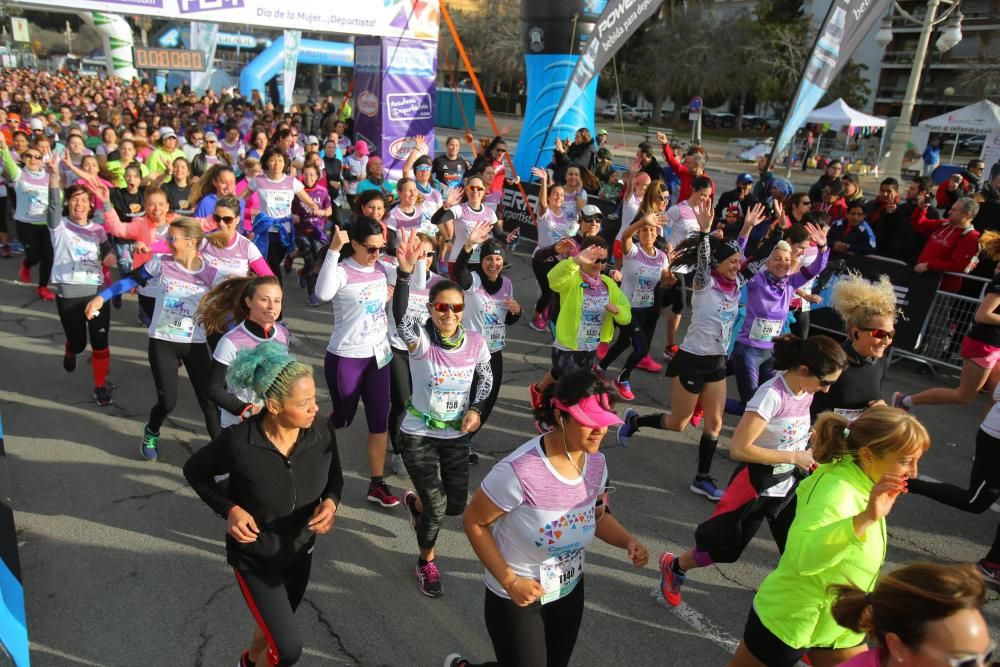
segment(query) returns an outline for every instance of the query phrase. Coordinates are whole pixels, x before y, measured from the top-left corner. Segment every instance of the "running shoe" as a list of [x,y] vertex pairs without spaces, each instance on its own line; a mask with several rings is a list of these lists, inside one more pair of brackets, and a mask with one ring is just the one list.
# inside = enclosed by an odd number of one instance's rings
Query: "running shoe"
[[892,407],[898,408],[908,412],[912,409],[906,406],[902,401],[908,396],[904,393],[898,391],[893,393],[892,397],[891,402]]
[[617,434],[617,439],[620,446],[624,448],[628,446],[631,437],[638,429],[635,422],[639,415],[635,409],[628,408],[623,416],[623,424],[618,427]]
[[618,379],[613,381],[613,386],[621,399],[627,401],[631,401],[635,399],[635,395],[632,391],[628,380],[622,381]]
[[985,559],[983,559],[977,562],[977,568],[982,576],[986,584],[995,588],[1000,588],[1000,566],[992,563]]
[[696,477],[689,487],[689,490],[696,494],[704,496],[710,500],[717,502],[722,497],[724,492],[716,486],[713,479],[709,477]]
[[[540,332],[544,332],[548,331],[547,322],[539,315],[537,315],[530,321],[529,326],[534,330]],[[27,281],[21,281],[24,282],[29,282]],[[30,275],[29,280],[30,282]]]
[[318,297],[314,294],[310,294],[307,298],[307,302],[310,307],[316,307],[320,306],[320,301]]
[[420,517],[420,513],[416,508],[417,495],[414,491],[409,489],[404,492],[403,503],[408,512],[409,522],[412,529],[416,532]]
[[113,404],[112,396],[109,390],[106,386],[100,386],[94,388],[93,396],[97,403],[101,407],[107,407]]
[[536,383],[529,386],[531,405],[533,409],[541,409],[543,398],[543,391],[538,388]]
[[444,667],[468,667],[469,661],[459,654],[457,653],[453,653],[445,658]]
[[434,560],[430,560],[424,565],[416,564],[415,573],[418,583],[419,590],[428,597],[440,597],[443,593],[443,589],[440,578],[440,572]]
[[472,441],[469,441],[468,446],[468,460],[469,464],[477,464],[479,460],[479,456]]
[[149,429],[148,424],[144,424],[143,429],[143,433],[140,445],[140,453],[145,460],[154,461],[158,460],[158,446],[159,434],[153,432]]
[[675,355],[679,352],[679,346],[675,344],[676,345],[671,345],[665,348],[662,357],[664,361],[668,361],[672,360]]
[[249,651],[244,651],[239,660],[237,667],[255,667],[255,663],[249,660]]
[[395,476],[406,478],[408,477],[408,473],[406,469],[401,455],[393,453],[390,456],[391,467]]
[[56,295],[46,286],[41,286],[36,289],[36,293],[41,300],[49,301],[53,301],[56,299]]
[[699,427],[704,417],[704,411],[701,405],[700,400],[696,404],[695,408],[690,420],[690,424],[695,427]]
[[18,278],[21,283],[28,284],[31,282],[31,270],[29,266],[28,267],[23,259],[19,269]]
[[607,353],[610,346],[608,343],[602,343],[604,342],[598,344],[596,354],[597,360],[603,360]]
[[656,362],[648,355],[646,355],[637,363],[636,368],[653,373],[657,373],[662,371],[664,366]]
[[379,504],[382,508],[392,508],[398,506],[400,503],[399,499],[392,494],[383,480],[374,484],[370,484],[367,493],[367,499],[371,502]]
[[662,554],[659,560],[660,578],[659,583],[660,591],[664,598],[671,606],[675,607],[679,605],[681,601],[680,590],[684,583],[686,576],[677,572],[673,569],[673,565],[676,559],[672,553],[668,552]]
[[76,355],[68,352],[64,352],[63,365],[65,371],[70,373],[74,371],[77,364]]
[[0,258],[10,258],[13,254],[8,244],[3,244],[0,248]]

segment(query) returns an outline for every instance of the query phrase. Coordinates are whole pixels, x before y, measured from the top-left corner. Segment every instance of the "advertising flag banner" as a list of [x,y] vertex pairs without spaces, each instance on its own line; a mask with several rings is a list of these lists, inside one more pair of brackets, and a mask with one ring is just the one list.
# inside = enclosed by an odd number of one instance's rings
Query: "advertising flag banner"
[[381,154],[387,178],[397,179],[401,177],[403,164],[414,146],[414,137],[424,136],[430,150],[434,151],[436,54],[436,44],[418,40],[396,40],[382,39],[384,74],[382,81],[382,108],[381,112],[382,136]]
[[850,0],[834,0],[820,29],[819,34],[788,110],[772,154],[778,154],[788,146],[797,131],[829,88],[834,78],[843,68],[852,54],[874,25],[886,12],[892,0],[867,0],[859,2]]
[[191,87],[194,92],[202,94],[209,88],[211,77],[213,71],[212,64],[215,58],[215,53],[219,35],[219,27],[217,23],[195,21],[191,23],[190,40],[191,49],[201,51],[205,54],[205,62],[208,68],[204,71],[191,71]]
[[285,30],[283,44],[283,79],[282,101],[285,112],[289,112],[294,102],[294,91],[298,58],[298,53],[302,34],[300,30]]

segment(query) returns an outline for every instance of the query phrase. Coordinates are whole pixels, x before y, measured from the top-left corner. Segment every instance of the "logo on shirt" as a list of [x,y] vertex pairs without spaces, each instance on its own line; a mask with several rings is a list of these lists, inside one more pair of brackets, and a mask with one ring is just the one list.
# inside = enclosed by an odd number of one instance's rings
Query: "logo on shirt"
[[595,510],[593,506],[585,511],[575,511],[564,515],[552,522],[548,523],[543,527],[539,528],[539,534],[535,541],[536,547],[552,546],[558,542],[567,531],[575,531],[579,529],[585,532],[593,529]]

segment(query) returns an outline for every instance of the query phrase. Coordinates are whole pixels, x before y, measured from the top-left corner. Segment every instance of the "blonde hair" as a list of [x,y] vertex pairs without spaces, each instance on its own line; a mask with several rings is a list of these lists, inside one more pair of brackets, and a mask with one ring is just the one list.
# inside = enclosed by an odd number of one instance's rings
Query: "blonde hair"
[[983,233],[979,241],[979,245],[983,253],[990,259],[994,261],[1000,261],[1000,233],[994,230],[990,230]]
[[849,457],[857,463],[860,450],[866,447],[880,459],[891,453],[914,453],[927,450],[930,445],[930,437],[926,429],[915,417],[900,409],[882,405],[870,407],[852,422],[843,416],[832,412],[825,412],[819,415],[814,425],[813,457],[819,464]]
[[182,232],[185,237],[192,239],[198,244],[204,239],[205,233],[198,221],[189,217],[179,217],[170,222],[169,226]]
[[848,328],[868,326],[875,317],[888,316],[895,321],[899,315],[894,287],[887,276],[882,275],[877,282],[870,282],[858,273],[852,272],[834,284],[831,295],[833,307],[841,317]]
[[779,240],[777,242],[772,250],[772,255],[778,251],[782,251],[791,252],[792,249],[790,244],[784,240]]

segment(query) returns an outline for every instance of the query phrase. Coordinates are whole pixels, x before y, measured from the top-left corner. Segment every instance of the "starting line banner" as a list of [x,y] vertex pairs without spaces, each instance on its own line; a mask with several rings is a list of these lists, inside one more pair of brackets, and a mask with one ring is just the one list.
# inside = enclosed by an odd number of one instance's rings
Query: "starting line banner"
[[320,3],[292,3],[282,0],[13,0],[10,4],[41,9],[72,12],[86,10],[127,15],[148,15],[164,19],[243,24],[298,30],[408,38],[434,41],[438,40],[439,0],[382,0],[378,2],[359,2],[355,0],[326,0]]

